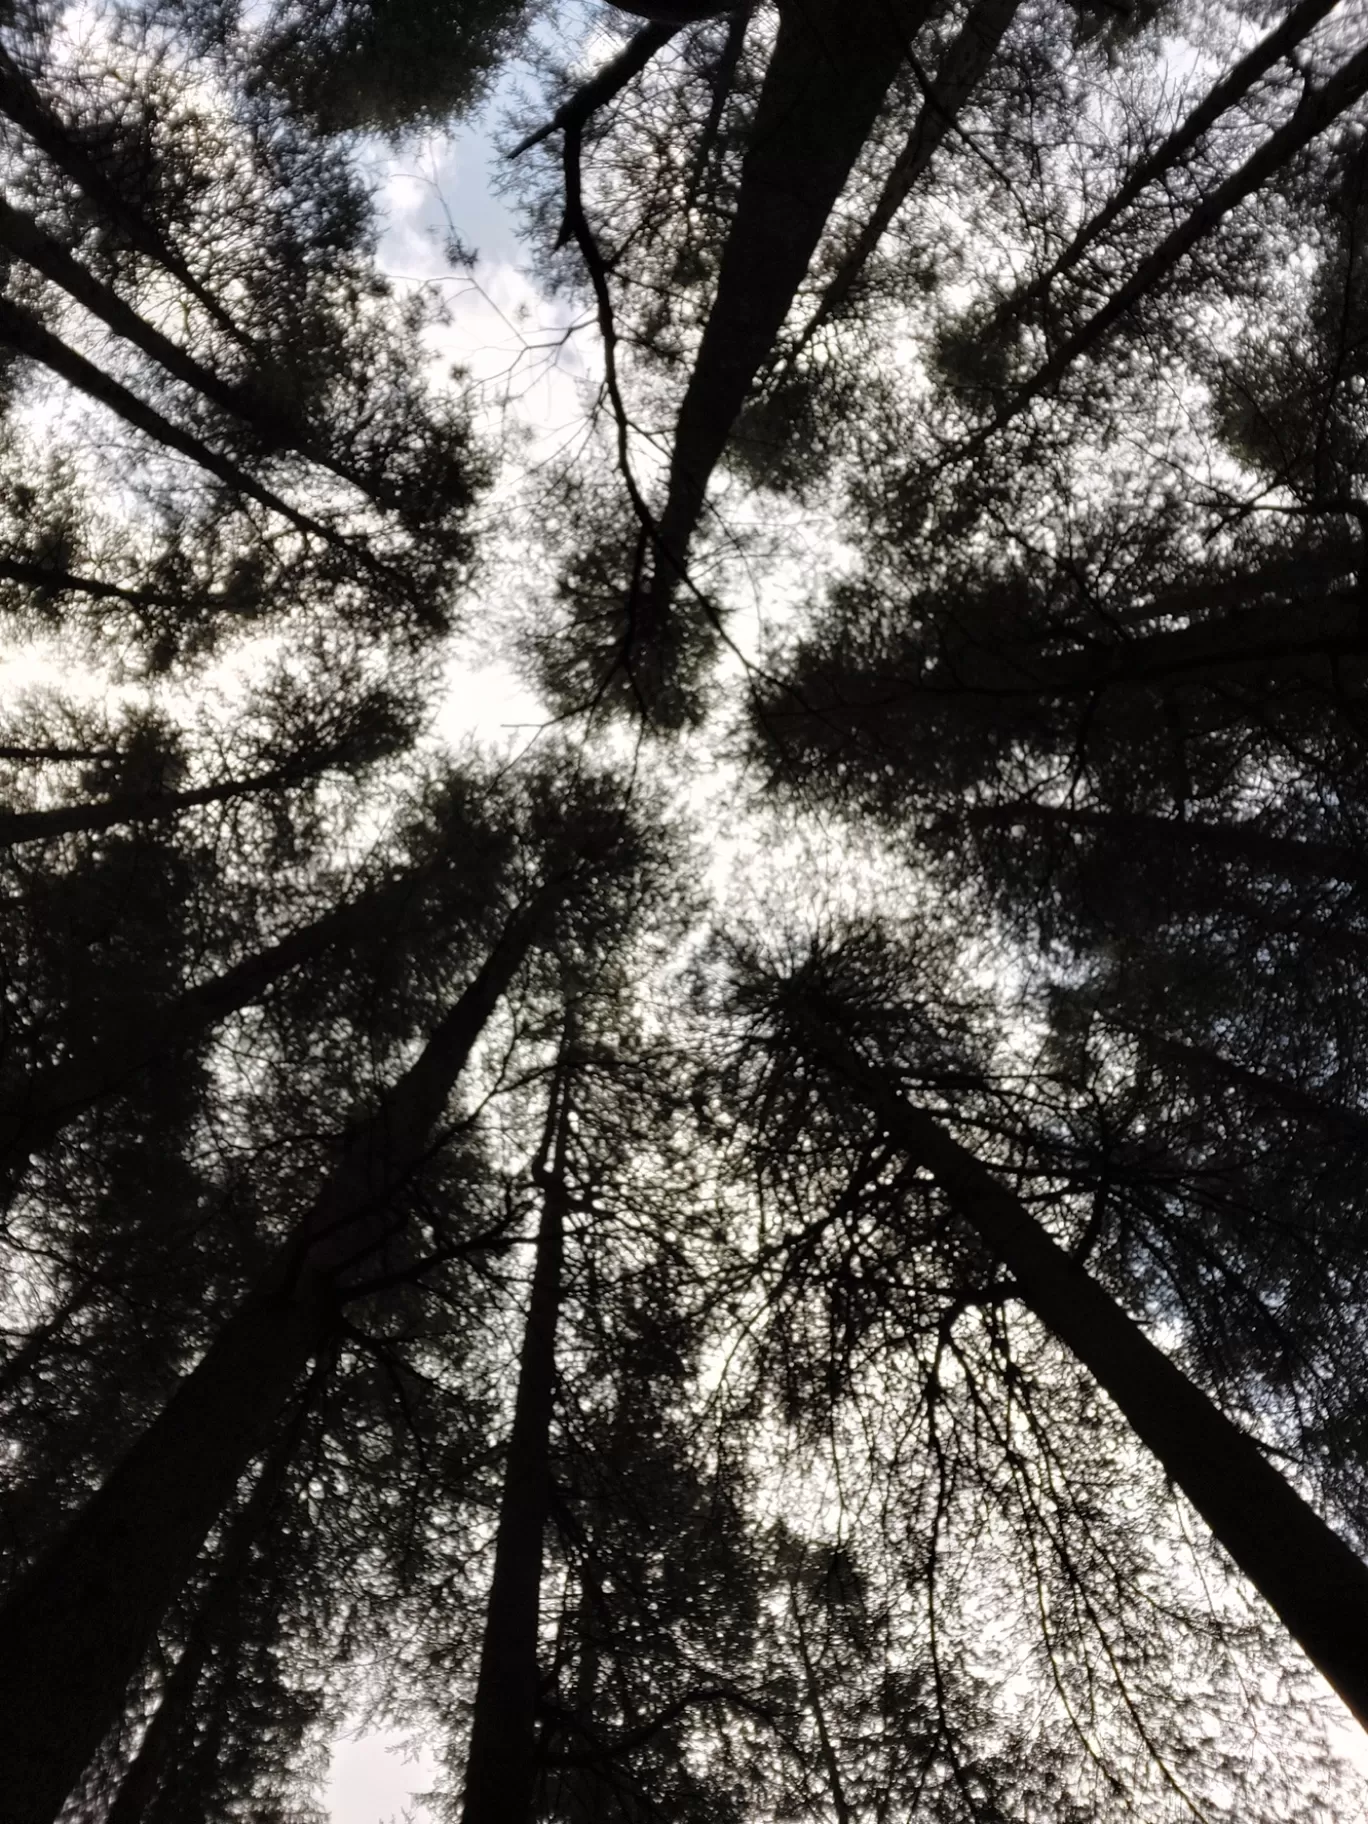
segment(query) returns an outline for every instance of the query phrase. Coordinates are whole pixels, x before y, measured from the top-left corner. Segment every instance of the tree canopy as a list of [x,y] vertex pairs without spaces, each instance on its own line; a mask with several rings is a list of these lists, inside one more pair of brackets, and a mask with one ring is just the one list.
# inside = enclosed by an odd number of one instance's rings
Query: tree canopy
[[[78,14],[27,3],[0,16],[0,659],[0,1822],[322,1824],[329,1745],[358,1716],[433,1745],[443,1771],[425,1806],[462,1824],[1099,1823],[1322,1824],[1364,1805],[1350,1731],[1368,1726],[1368,277],[1368,17],[1360,2],[819,0],[603,7],[113,0]],[[579,405],[550,440],[471,378],[455,295],[485,281],[457,216],[426,281],[392,259],[386,181],[459,133],[489,152]],[[495,658],[536,706],[526,729],[458,728],[473,664]]]

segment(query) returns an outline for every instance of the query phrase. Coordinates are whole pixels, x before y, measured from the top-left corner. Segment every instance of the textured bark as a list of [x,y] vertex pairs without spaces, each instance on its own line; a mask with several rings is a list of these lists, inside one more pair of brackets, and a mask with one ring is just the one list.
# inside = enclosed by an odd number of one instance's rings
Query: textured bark
[[1021,317],[1048,294],[1055,282],[1072,270],[1115,221],[1139,198],[1143,191],[1172,171],[1224,113],[1233,108],[1276,63],[1289,55],[1333,9],[1339,0],[1298,0],[1283,20],[1229,70],[1180,124],[1146,157],[1141,159],[1105,205],[1079,228],[1064,250],[1038,278],[1008,298],[995,314],[988,334]]
[[390,1239],[389,1200],[426,1158],[453,1086],[498,1001],[572,881],[567,874],[544,886],[508,924],[481,969],[431,1036],[422,1054],[356,1132],[292,1241],[153,1422],[0,1609],[0,1818],[7,1824],[50,1824],[121,1711],[127,1687],[208,1534],[309,1362],[332,1334],[337,1276],[365,1262]]
[[1368,1723],[1368,1568],[1267,1461],[1254,1441],[1234,1425],[1145,1335],[1135,1321],[1039,1226],[1023,1203],[978,1159],[813,1016],[808,1027],[814,1050],[856,1090],[908,1156],[932,1174],[957,1214],[1010,1271],[1018,1297],[1092,1374],[1163,1468],[1193,1504],[1231,1559],[1262,1595],[1361,1723]]
[[566,1190],[564,1176],[568,1105],[563,1071],[559,1085],[554,1160],[545,1182],[533,1280],[525,1329],[501,1501],[492,1581],[482,1646],[465,1779],[462,1824],[530,1824],[536,1784],[536,1712],[540,1603],[544,1536],[550,1504],[550,1434],[555,1390],[555,1342],[560,1308]]
[[[944,141],[987,70],[1022,0],[976,0],[935,74],[906,143],[899,154],[870,215],[839,264],[789,358],[794,358],[826,321],[842,307],[897,214]],[[1313,0],[1323,11],[1338,0]]]
[[676,427],[666,505],[659,520],[652,595],[656,611],[663,611],[679,580],[710,480],[756,374],[772,349],[830,215],[927,10],[924,0],[804,0],[781,8],[778,34],[761,90],[735,214],[722,256],[718,285]]

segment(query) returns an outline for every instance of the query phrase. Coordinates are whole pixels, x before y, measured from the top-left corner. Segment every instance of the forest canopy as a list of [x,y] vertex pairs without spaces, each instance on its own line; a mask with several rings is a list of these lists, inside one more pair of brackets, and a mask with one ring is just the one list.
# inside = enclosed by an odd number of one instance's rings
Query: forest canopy
[[[502,0],[102,0],[81,10],[10,0],[0,36],[0,1824],[323,1824],[329,1747],[357,1719],[424,1742],[441,1768],[426,1814],[467,1824],[1163,1824],[1325,1824],[1363,1811],[1368,1678],[1368,14],[1361,0],[776,0],[539,7]],[[457,144],[487,156],[542,323],[517,330],[574,408],[552,427],[461,363],[456,305],[488,279],[458,212],[418,277],[395,261],[385,178]],[[478,713],[492,662],[533,707],[516,730]]]

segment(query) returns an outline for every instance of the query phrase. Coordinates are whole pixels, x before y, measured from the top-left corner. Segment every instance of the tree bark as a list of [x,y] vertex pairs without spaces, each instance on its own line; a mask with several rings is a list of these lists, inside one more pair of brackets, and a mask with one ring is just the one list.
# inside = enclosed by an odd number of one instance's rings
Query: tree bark
[[1368,1568],[1268,1462],[1255,1442],[1222,1414],[1145,1335],[1115,1301],[1039,1226],[1023,1203],[931,1117],[911,1103],[813,1014],[806,1021],[814,1052],[857,1091],[909,1157],[931,1172],[956,1212],[1012,1274],[1018,1296],[1092,1374],[1169,1476],[1203,1517],[1216,1539],[1277,1614],[1362,1725],[1368,1724]]
[[536,1787],[536,1711],[540,1606],[544,1540],[550,1502],[550,1435],[555,1389],[555,1342],[560,1308],[566,1190],[564,1178],[569,1109],[567,1074],[563,1061],[556,1092],[554,1157],[545,1178],[532,1287],[524,1335],[500,1509],[493,1574],[481,1654],[464,1788],[462,1824],[530,1824]]
[[666,502],[659,521],[651,593],[656,610],[663,613],[679,581],[707,488],[753,380],[776,340],[824,228],[928,8],[924,0],[797,0],[781,8],[778,35],[762,86],[736,210],[722,256],[717,288],[677,423]]
[[333,1332],[337,1278],[383,1248],[389,1238],[388,1200],[425,1160],[452,1088],[496,1005],[574,878],[563,873],[540,888],[506,926],[482,967],[431,1036],[423,1052],[357,1131],[289,1244],[154,1421],[15,1590],[0,1613],[0,1816],[6,1824],[50,1824],[121,1710],[126,1690],[168,1606],[189,1576],[202,1543],[309,1362]]
[[[821,327],[845,302],[878,245],[917,182],[945,140],[989,66],[1020,5],[1020,0],[976,0],[927,89],[921,110],[870,215],[842,259],[788,358],[792,361]],[[1338,0],[1310,0],[1325,11]]]

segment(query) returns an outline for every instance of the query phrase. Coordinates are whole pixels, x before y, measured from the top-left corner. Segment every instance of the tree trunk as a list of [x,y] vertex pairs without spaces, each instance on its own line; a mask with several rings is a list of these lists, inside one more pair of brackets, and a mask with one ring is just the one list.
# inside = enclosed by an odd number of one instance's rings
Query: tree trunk
[[[908,139],[897,158],[871,214],[837,268],[790,355],[790,362],[810,341],[820,327],[842,307],[893,220],[952,128],[989,66],[1022,0],[976,0],[935,74]],[[1310,0],[1324,11],[1338,0]]]
[[387,1200],[424,1162],[452,1089],[490,1015],[573,878],[562,874],[541,888],[507,926],[474,979],[436,1029],[422,1053],[356,1133],[294,1237],[154,1421],[0,1609],[0,1767],[4,1767],[3,1824],[50,1824],[120,1712],[127,1688],[167,1608],[189,1576],[202,1543],[310,1360],[333,1332],[336,1277],[382,1248],[388,1239]]
[[0,850],[70,834],[93,834],[122,825],[165,820],[195,808],[298,785],[324,771],[336,756],[328,755],[311,764],[303,762],[234,780],[178,791],[150,791],[117,795],[107,799],[21,812],[0,812]]
[[676,430],[666,504],[659,522],[652,599],[662,614],[680,577],[708,486],[752,381],[775,343],[826,224],[927,10],[926,0],[797,0],[782,7],[776,43],[765,75],[742,173],[736,212],[723,251],[716,294],[685,394]]
[[0,554],[0,578],[51,595],[70,593],[84,594],[95,600],[116,600],[137,608],[170,610],[180,613],[190,610],[208,610],[216,612],[243,613],[241,605],[225,594],[209,592],[199,596],[180,596],[163,591],[146,590],[124,586],[59,568],[38,560]]
[[256,342],[242,331],[222,304],[195,278],[185,260],[169,245],[159,230],[132,207],[90,154],[55,115],[11,54],[0,46],[0,112],[36,144],[56,168],[72,179],[104,219],[116,226],[134,248],[158,264],[188,290],[216,322],[244,347],[255,351]]
[[1225,1417],[1147,1337],[1133,1320],[1036,1222],[1024,1204],[973,1155],[812,1014],[806,1022],[815,1053],[853,1087],[911,1159],[931,1172],[957,1214],[1013,1275],[1017,1295],[1092,1374],[1169,1476],[1187,1496],[1241,1572],[1251,1581],[1363,1725],[1368,1719],[1368,1568],[1268,1462],[1255,1442]]
[[838,1756],[827,1723],[820,1682],[812,1659],[796,1583],[790,1583],[790,1608],[794,1620],[808,1701],[818,1736],[819,1747],[838,1824],[853,1824],[854,1814],[845,1793]]
[[554,1158],[546,1178],[499,1517],[493,1575],[482,1646],[466,1772],[461,1824],[530,1824],[536,1786],[536,1712],[540,1605],[544,1536],[550,1504],[550,1433],[555,1389],[555,1341],[560,1307],[566,1191],[564,1177],[569,1108],[564,1066],[556,1090]]
[[1240,1088],[1255,1106],[1277,1110],[1298,1120],[1313,1122],[1322,1128],[1361,1143],[1368,1142],[1368,1112],[1343,1104],[1330,1102],[1290,1081],[1274,1078],[1236,1062],[1212,1048],[1168,1037],[1158,1031],[1104,1011],[1102,1018],[1178,1069],[1191,1083],[1199,1086],[1222,1085]]
[[267,1456],[248,1500],[233,1518],[216,1569],[134,1759],[127,1768],[102,1824],[141,1824],[174,1757],[184,1743],[187,1718],[215,1644],[231,1629],[242,1581],[251,1558],[283,1488],[299,1441],[299,1425],[293,1422],[285,1428]]
[[248,424],[270,449],[295,451],[355,487],[384,508],[398,510],[403,504],[396,496],[322,449],[307,425],[283,415],[257,392],[226,381],[186,352],[133,309],[41,227],[33,217],[0,199],[0,243],[50,280],[165,371],[230,416]]
[[35,315],[12,300],[0,299],[0,340],[20,354],[48,368],[72,388],[87,395],[158,444],[181,455],[226,485],[233,493],[251,499],[305,533],[335,545],[347,543],[340,535],[314,517],[299,511],[232,461],[211,448],[193,433],[185,431],[47,329]]
[[1254,194],[1306,146],[1368,92],[1368,49],[1366,45],[1320,87],[1307,87],[1293,114],[1234,172],[1195,208],[1136,268],[1130,277],[1010,399],[986,430],[970,441],[971,450],[1020,414],[1036,398],[1056,384],[1077,360],[1092,350],[1105,334],[1149,293],[1169,277],[1179,262],[1239,204]]

